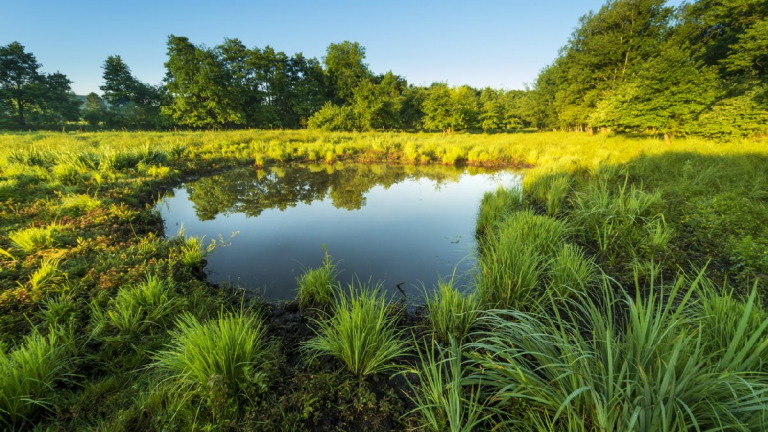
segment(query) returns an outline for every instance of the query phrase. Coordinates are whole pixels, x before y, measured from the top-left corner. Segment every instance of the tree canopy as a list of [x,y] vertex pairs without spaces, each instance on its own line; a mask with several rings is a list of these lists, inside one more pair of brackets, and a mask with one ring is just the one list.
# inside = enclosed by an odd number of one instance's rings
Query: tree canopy
[[119,55],[108,56],[103,65],[102,97],[88,94],[82,109],[70,89],[67,77],[61,73],[43,74],[35,57],[16,41],[0,48],[0,128],[50,127],[82,119],[92,127],[155,129],[178,127],[201,129],[247,128],[313,128],[336,131],[400,130],[479,131],[517,130],[526,128],[583,131],[610,130],[620,132],[702,136],[724,139],[768,133],[768,3],[764,0],[699,0],[673,8],[664,0],[609,0],[598,10],[585,14],[552,63],[542,69],[535,82],[521,90],[452,86],[440,82],[418,87],[392,71],[376,75],[366,62],[366,48],[353,40],[330,44],[321,60],[298,53],[290,55],[269,46],[249,48],[238,39],[226,39],[218,46],[197,45],[184,36],[168,36],[165,80],[157,86],[139,81]]

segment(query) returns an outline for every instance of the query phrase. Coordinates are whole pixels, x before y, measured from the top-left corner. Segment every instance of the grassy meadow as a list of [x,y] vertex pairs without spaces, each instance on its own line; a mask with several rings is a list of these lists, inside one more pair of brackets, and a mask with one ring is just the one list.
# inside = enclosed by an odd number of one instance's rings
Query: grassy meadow
[[[718,142],[698,139],[555,132],[503,134],[335,133],[311,131],[0,133],[0,426],[8,430],[65,431],[213,430],[218,431],[449,431],[557,431],[768,430],[768,212],[768,142],[759,139]],[[340,287],[332,250],[326,253],[322,267],[308,270],[296,280],[297,301],[277,304],[244,297],[238,288],[207,284],[202,268],[219,242],[164,231],[154,204],[165,191],[187,178],[235,167],[264,167],[298,162],[316,164],[383,162],[408,165],[435,164],[521,168],[524,177],[522,190],[501,190],[484,195],[477,218],[478,263],[469,295],[448,280],[426,289],[425,307],[410,311],[386,296],[374,280]]]

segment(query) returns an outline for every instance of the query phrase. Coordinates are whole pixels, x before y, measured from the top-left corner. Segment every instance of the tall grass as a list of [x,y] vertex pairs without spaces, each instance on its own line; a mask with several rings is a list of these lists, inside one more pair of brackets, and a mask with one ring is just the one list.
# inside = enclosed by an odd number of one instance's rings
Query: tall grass
[[179,230],[178,237],[178,251],[177,258],[183,266],[193,269],[198,269],[202,266],[203,260],[215,250],[216,246],[215,240],[213,240],[206,246],[204,242],[204,238],[193,236],[186,236],[183,227]]
[[436,290],[432,296],[426,296],[426,306],[429,320],[432,330],[438,339],[448,344],[451,339],[461,342],[471,330],[475,323],[480,309],[480,304],[475,293],[463,294],[454,285],[454,277],[449,280],[439,280]]
[[51,409],[56,393],[56,385],[66,379],[70,372],[72,357],[71,336],[57,330],[53,330],[46,336],[36,333],[26,337],[19,347],[9,352],[0,349],[0,423],[8,430],[14,430],[29,422],[42,410]]
[[105,310],[94,304],[92,308],[92,314],[94,325],[94,334],[109,342],[121,344],[135,342],[137,337],[156,331],[162,331],[169,325],[183,304],[182,300],[175,295],[169,283],[156,276],[148,275],[145,281],[141,284],[121,288]]
[[301,275],[297,279],[298,290],[297,297],[299,304],[302,309],[313,308],[329,311],[333,306],[334,301],[338,288],[337,278],[339,273],[337,265],[324,247],[325,252],[322,264],[319,268],[312,268],[308,269]]
[[316,322],[316,336],[304,344],[304,348],[311,356],[328,355],[340,360],[350,372],[360,378],[376,374],[388,372],[397,368],[394,362],[406,352],[406,345],[401,339],[401,335],[396,326],[396,316],[390,315],[391,304],[381,293],[381,284],[372,285],[358,281],[349,285],[348,292],[340,295],[333,314]]
[[220,313],[217,319],[201,322],[189,313],[183,314],[177,321],[177,327],[172,333],[172,340],[168,347],[154,356],[156,368],[165,374],[176,385],[181,397],[189,397],[188,392],[201,395],[211,403],[216,414],[221,415],[248,401],[254,401],[255,396],[264,389],[268,382],[267,367],[269,356],[265,341],[265,328],[260,316],[241,311],[234,313]]
[[583,291],[587,290],[597,279],[597,266],[592,258],[587,257],[581,247],[570,244],[564,244],[561,249],[557,251],[549,264],[550,288],[556,291],[557,295],[562,298],[570,297],[574,290]]
[[499,187],[495,192],[486,192],[482,199],[479,212],[476,223],[476,234],[480,237],[492,231],[494,226],[508,214],[520,207],[522,202],[522,191],[518,188],[505,188]]
[[461,345],[451,338],[447,351],[433,343],[422,348],[416,344],[419,359],[418,368],[410,371],[418,377],[418,386],[409,381],[412,396],[409,396],[416,407],[410,413],[415,415],[419,424],[419,429],[434,432],[469,432],[477,429],[489,416],[479,400],[480,394],[477,388],[465,385],[465,366],[463,360]]
[[575,226],[579,227],[584,242],[597,244],[600,252],[614,263],[618,260],[638,255],[639,249],[648,244],[655,250],[666,246],[669,236],[663,221],[652,210],[662,202],[660,192],[649,193],[628,184],[627,179],[615,191],[604,181],[599,179],[591,182],[587,188],[575,195],[573,211],[569,215]]
[[64,278],[59,270],[60,259],[56,258],[44,258],[41,262],[37,270],[30,275],[28,282],[29,287],[34,291],[38,291],[55,286],[61,282]]
[[535,300],[536,291],[542,281],[550,255],[561,245],[568,230],[564,223],[551,217],[535,214],[529,209],[508,214],[496,227],[495,231],[479,248],[477,278],[477,289],[482,303],[488,308],[520,308]]
[[534,175],[531,180],[527,180],[524,184],[525,194],[529,201],[542,205],[546,208],[547,214],[553,216],[557,214],[561,211],[563,204],[571,189],[573,182],[572,176],[567,172],[562,172],[558,173],[549,173],[538,176]]
[[16,248],[28,254],[31,254],[40,250],[51,248],[55,246],[61,231],[60,225],[54,223],[43,227],[33,227],[22,229],[9,233],[8,237]]
[[755,285],[746,299],[739,298],[732,289],[719,288],[709,280],[702,280],[700,289],[701,299],[688,311],[692,318],[701,324],[701,330],[704,334],[702,350],[714,354],[724,368],[741,372],[760,371],[768,374],[768,313],[762,305]]
[[[492,400],[502,404],[518,401],[528,406],[526,421],[553,424],[556,430],[612,430],[635,431],[696,430],[750,430],[766,426],[764,413],[768,398],[768,375],[745,371],[749,368],[748,357],[739,355],[730,356],[734,362],[723,362],[721,356],[706,349],[710,335],[702,332],[702,320],[687,313],[695,304],[693,296],[699,289],[700,276],[688,284],[682,276],[671,286],[654,287],[646,296],[633,296],[604,280],[599,301],[582,294],[571,303],[571,311],[561,316],[557,308],[548,313],[545,309],[532,313],[504,310],[491,311],[482,320],[489,329],[480,340],[468,346],[479,363],[473,378],[481,379]],[[765,342],[739,331],[732,346],[739,346],[738,353],[751,352]]]

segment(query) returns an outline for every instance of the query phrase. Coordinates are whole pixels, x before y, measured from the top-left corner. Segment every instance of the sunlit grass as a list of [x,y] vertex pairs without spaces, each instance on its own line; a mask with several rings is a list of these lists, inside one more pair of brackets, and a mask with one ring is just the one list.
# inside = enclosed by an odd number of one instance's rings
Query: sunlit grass
[[303,346],[311,356],[328,355],[340,360],[352,374],[361,377],[393,371],[397,368],[394,361],[403,355],[407,345],[401,340],[401,336],[395,325],[396,316],[390,315],[391,303],[382,294],[380,284],[373,285],[357,281],[349,285],[347,292],[339,296],[333,314],[316,322],[316,336]]
[[529,210],[523,210],[510,213],[494,226],[494,231],[480,245],[479,250],[476,282],[479,298],[486,308],[521,308],[528,303],[533,302],[547,272],[547,266],[551,256],[559,249],[569,229],[564,222],[545,215],[538,215]]
[[255,314],[242,311],[233,313],[220,312],[218,318],[202,322],[187,312],[177,320],[176,328],[172,334],[172,340],[168,347],[154,355],[155,367],[177,386],[178,394],[180,398],[190,398],[189,392],[196,393],[209,401],[218,415],[224,415],[232,408],[254,399],[268,383],[266,372],[269,359],[265,339],[265,329],[261,317]]
[[311,308],[315,308],[323,310],[330,310],[333,306],[335,298],[339,290],[337,278],[339,273],[336,264],[326,250],[321,267],[306,269],[297,279],[298,290],[297,297],[300,307],[304,309]]
[[61,226],[55,223],[41,227],[34,227],[26,228],[11,232],[8,236],[11,241],[16,248],[28,254],[36,252],[40,250],[51,248],[55,246],[61,231]]
[[41,262],[37,270],[30,275],[28,282],[29,287],[34,291],[40,290],[54,286],[61,282],[64,278],[59,269],[60,259],[54,258],[44,258]]
[[475,233],[482,238],[484,235],[493,231],[495,225],[499,223],[507,215],[521,206],[522,202],[522,190],[514,188],[500,188],[493,192],[486,192],[482,199],[476,223]]
[[438,339],[447,344],[452,339],[461,342],[473,327],[480,309],[480,303],[475,292],[461,293],[454,285],[454,278],[447,280],[440,280],[433,295],[426,295],[426,304],[429,322],[432,330]]

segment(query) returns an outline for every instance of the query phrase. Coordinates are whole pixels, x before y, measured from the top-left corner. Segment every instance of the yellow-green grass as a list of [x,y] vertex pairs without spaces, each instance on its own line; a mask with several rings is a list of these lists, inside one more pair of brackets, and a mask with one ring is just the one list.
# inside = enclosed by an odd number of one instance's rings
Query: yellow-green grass
[[[759,357],[733,363],[751,343],[741,334],[765,332],[764,305],[756,297],[741,299],[756,283],[762,290],[768,267],[768,193],[768,144],[754,139],[720,144],[700,139],[676,139],[668,144],[656,138],[558,133],[515,134],[329,133],[313,131],[234,131],[230,132],[21,133],[0,135],[0,343],[8,354],[22,345],[25,334],[52,324],[73,326],[86,350],[77,386],[57,386],[49,398],[86,397],[107,376],[122,384],[104,400],[139,400],[137,394],[154,394],[154,389],[132,387],[131,372],[151,370],[162,383],[194,390],[195,398],[220,408],[248,406],[265,383],[262,350],[250,351],[244,347],[206,349],[222,333],[244,336],[263,348],[261,323],[250,322],[230,332],[215,321],[203,320],[222,308],[236,309],[223,290],[213,290],[198,279],[200,265],[210,248],[197,238],[162,238],[162,222],[151,209],[162,190],[179,182],[182,176],[236,166],[305,163],[312,169],[327,169],[344,162],[386,162],[404,164],[461,164],[523,167],[523,196],[500,202],[478,222],[483,237],[514,240],[519,247],[496,245],[493,251],[508,261],[482,256],[488,272],[478,295],[485,307],[515,306],[533,313],[508,320],[482,322],[469,340],[489,343],[478,352],[504,347],[502,341],[484,340],[488,326],[497,325],[510,339],[540,330],[541,341],[527,340],[526,353],[516,361],[530,361],[555,343],[559,351],[578,359],[570,376],[598,377],[597,350],[617,349],[623,357],[630,347],[622,330],[627,326],[645,331],[645,323],[602,323],[593,311],[557,320],[535,308],[547,306],[552,314],[588,298],[603,307],[597,284],[602,269],[610,280],[632,281],[637,274],[637,287],[644,295],[655,292],[642,282],[710,261],[707,271],[714,279],[730,278],[733,291],[704,294],[686,309],[684,323],[672,327],[667,319],[654,319],[656,328],[669,328],[652,361],[670,361],[668,345],[683,344],[678,353],[698,355],[708,373],[718,372],[713,359],[752,372],[764,366],[765,346]],[[340,359],[337,369],[349,368],[353,375],[369,376],[392,371],[403,350],[401,328],[395,326],[376,295],[356,307],[348,300],[346,317],[320,333],[348,332],[335,335],[336,346],[324,352]],[[529,411],[541,421],[561,428],[566,421],[597,423],[594,409],[580,392],[555,420],[563,398],[550,392],[573,392],[563,380],[541,382],[539,397],[554,397]],[[149,273],[175,282],[148,304],[174,309],[161,318],[146,315],[137,289]],[[52,429],[94,429],[115,419],[98,412],[74,426],[67,417],[36,410],[25,416],[53,424]],[[514,217],[568,228],[557,233],[537,224],[537,232],[547,233],[547,242],[515,233]],[[22,249],[9,234],[56,225],[58,231]],[[634,290],[613,300],[657,314],[663,297],[634,300]],[[552,363],[541,362],[520,365],[542,381],[542,370],[559,379],[563,361]],[[359,339],[350,330],[373,330],[382,343],[344,352]],[[141,407],[130,402],[112,402],[107,411],[143,418]],[[230,366],[207,370],[195,377],[186,374],[212,358],[231,358]],[[600,341],[586,340],[584,321],[588,313],[596,329],[612,326]],[[210,376],[246,376],[249,388],[218,380],[204,381]],[[444,401],[453,407],[478,395],[453,392]],[[194,344],[201,354],[187,363],[178,354]],[[150,353],[167,353],[165,366],[152,369]],[[638,213],[631,200],[655,196],[651,204]],[[170,339],[165,329],[182,314],[186,318]],[[115,314],[107,332],[94,331],[110,311]],[[499,394],[486,401],[495,409],[508,395]],[[518,268],[518,283],[508,284],[510,268]],[[701,355],[694,352],[695,335],[703,338]],[[482,381],[481,390],[492,387],[488,376],[474,376]],[[696,417],[708,421],[704,407],[696,406]],[[557,302],[538,303],[550,293]],[[187,414],[194,420],[198,408],[194,405]],[[455,390],[436,382],[433,389]],[[513,382],[497,376],[499,386]],[[117,345],[112,338],[130,334]],[[375,319],[364,320],[362,309]],[[616,223],[605,225],[605,214]],[[73,405],[55,412],[68,413]]]

